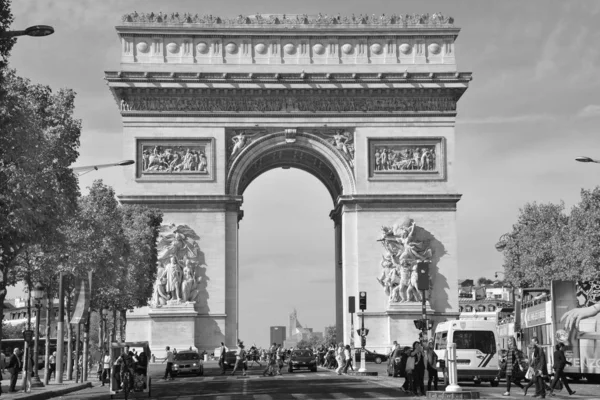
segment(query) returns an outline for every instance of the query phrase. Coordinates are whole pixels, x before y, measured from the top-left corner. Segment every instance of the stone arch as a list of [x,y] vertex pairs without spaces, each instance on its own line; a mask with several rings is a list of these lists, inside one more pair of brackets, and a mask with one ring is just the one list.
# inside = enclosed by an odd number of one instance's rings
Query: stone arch
[[240,196],[252,181],[266,171],[280,167],[294,167],[310,173],[323,183],[331,195],[333,202],[341,195],[356,194],[356,184],[353,169],[349,162],[339,150],[325,140],[314,134],[305,132],[295,132],[295,130],[287,130],[266,135],[247,145],[233,160],[228,170],[226,189],[228,195]]

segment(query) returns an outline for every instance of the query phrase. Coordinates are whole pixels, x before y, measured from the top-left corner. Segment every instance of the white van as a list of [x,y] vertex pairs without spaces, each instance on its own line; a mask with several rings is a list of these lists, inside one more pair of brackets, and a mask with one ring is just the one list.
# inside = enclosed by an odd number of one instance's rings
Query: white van
[[[456,343],[457,373],[459,381],[473,380],[476,385],[482,381],[489,381],[492,387],[498,386],[498,365],[496,321],[480,320],[455,320],[439,323],[435,329],[434,348],[439,360],[445,360],[445,351],[448,343]],[[442,370],[437,372],[442,376]]]

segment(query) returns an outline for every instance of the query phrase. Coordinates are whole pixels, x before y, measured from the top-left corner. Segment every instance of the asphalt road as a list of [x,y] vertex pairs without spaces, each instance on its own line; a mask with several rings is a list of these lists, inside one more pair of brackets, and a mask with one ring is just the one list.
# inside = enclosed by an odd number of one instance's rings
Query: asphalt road
[[[221,375],[215,362],[207,362],[204,376],[181,376],[172,381],[161,381],[164,365],[151,365],[150,372],[152,379],[152,399],[196,400],[201,399],[230,400],[242,399],[263,400],[276,400],[299,399],[305,400],[336,399],[385,399],[412,398],[399,389],[403,382],[404,378],[390,378],[385,371],[386,363],[379,365],[367,363],[368,371],[376,371],[380,373],[379,377],[367,379],[349,376],[338,376],[333,371],[320,368],[318,372],[299,371],[289,374],[284,368],[282,376],[270,377],[262,377],[263,368],[256,366],[250,367],[247,378],[239,374],[233,377],[229,374]],[[479,390],[481,398],[524,398],[522,390],[513,388],[511,397],[503,397],[504,383],[493,389],[486,382],[477,387],[471,383],[461,383],[465,390]],[[600,385],[578,383],[571,386],[578,393],[574,396],[568,396],[564,391],[555,398],[588,399],[600,399]],[[76,400],[83,399],[108,399],[108,387],[99,387],[95,381],[95,387],[60,397],[62,399]],[[133,393],[130,398],[149,398],[147,393]],[[114,398],[125,398],[122,394]]]

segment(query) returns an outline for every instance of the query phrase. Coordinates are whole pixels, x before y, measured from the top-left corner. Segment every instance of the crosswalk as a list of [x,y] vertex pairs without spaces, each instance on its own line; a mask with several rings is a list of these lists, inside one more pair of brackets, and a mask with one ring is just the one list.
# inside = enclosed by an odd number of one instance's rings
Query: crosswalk
[[[361,400],[366,399],[395,400],[399,397],[394,397],[386,393],[374,391],[364,391],[366,392],[355,393],[351,396],[342,392],[316,394],[296,393],[291,393],[285,396],[285,398],[300,400],[327,400],[331,399],[344,400]],[[244,396],[244,399],[261,400],[278,400],[282,398],[282,395],[272,394],[249,394]],[[231,400],[238,399],[240,395],[218,395],[214,398],[217,400]]]
[[243,380],[244,379],[250,380],[263,379],[298,379],[314,377],[318,377],[322,378],[327,377],[331,377],[331,374],[325,373],[299,374],[295,373],[293,374],[285,374],[272,376],[254,375],[246,375],[248,376],[236,375],[233,376],[229,375],[207,376],[195,378],[197,377],[192,378],[196,381],[204,382],[213,381]]

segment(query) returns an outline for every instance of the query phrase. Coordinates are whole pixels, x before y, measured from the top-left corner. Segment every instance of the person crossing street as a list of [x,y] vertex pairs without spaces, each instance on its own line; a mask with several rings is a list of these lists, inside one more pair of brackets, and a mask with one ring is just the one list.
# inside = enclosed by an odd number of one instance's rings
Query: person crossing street
[[167,351],[166,357],[163,361],[163,363],[167,362],[163,380],[173,380],[172,370],[174,358],[173,352],[171,351],[169,346],[166,346],[166,353]]

